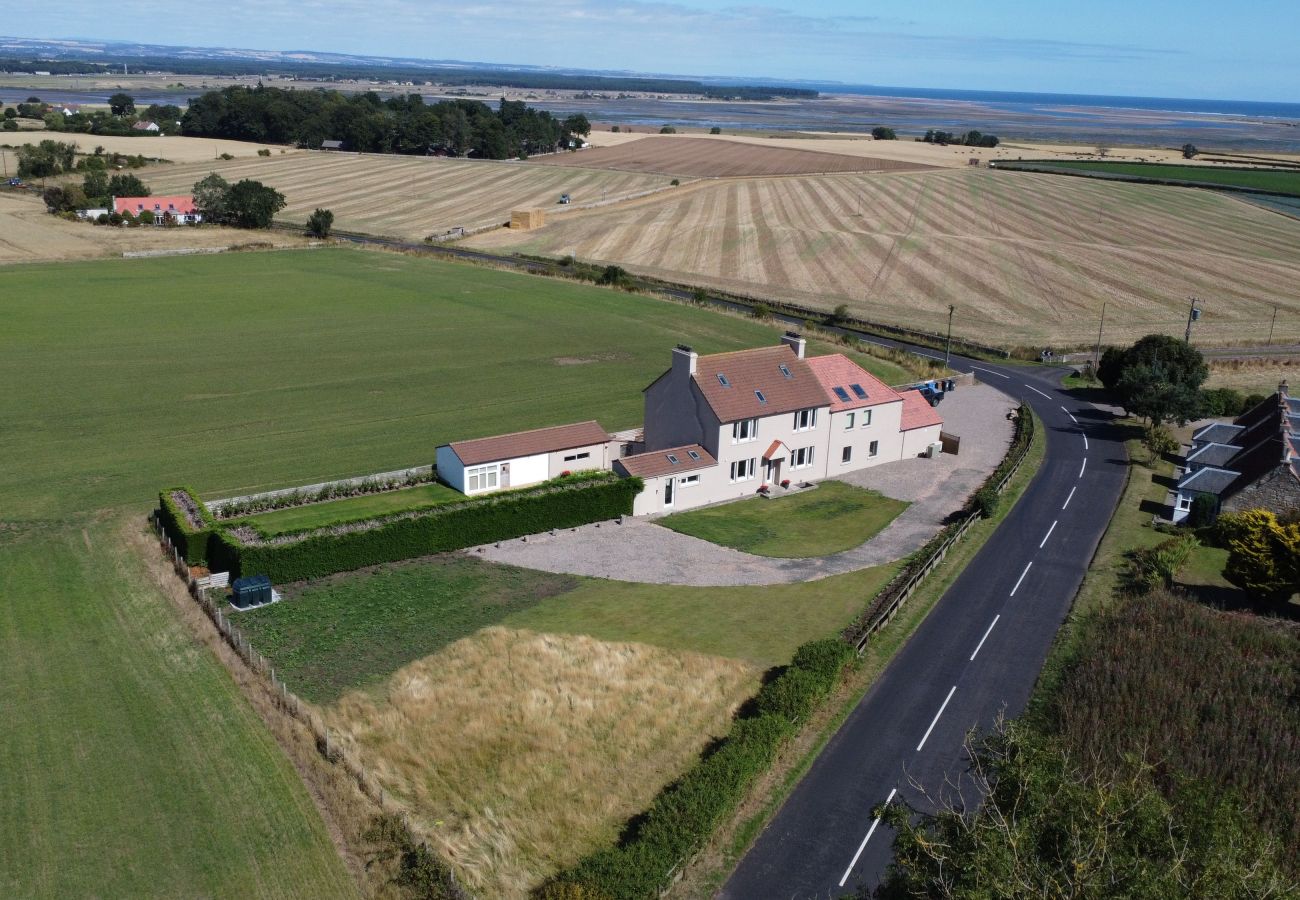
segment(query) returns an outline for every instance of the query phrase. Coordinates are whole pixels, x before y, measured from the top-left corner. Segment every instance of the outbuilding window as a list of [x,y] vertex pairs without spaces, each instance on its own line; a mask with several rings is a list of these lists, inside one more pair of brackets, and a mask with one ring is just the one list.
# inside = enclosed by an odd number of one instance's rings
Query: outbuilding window
[[466,469],[466,493],[470,493],[485,490],[495,489],[498,485],[500,463],[495,463]]

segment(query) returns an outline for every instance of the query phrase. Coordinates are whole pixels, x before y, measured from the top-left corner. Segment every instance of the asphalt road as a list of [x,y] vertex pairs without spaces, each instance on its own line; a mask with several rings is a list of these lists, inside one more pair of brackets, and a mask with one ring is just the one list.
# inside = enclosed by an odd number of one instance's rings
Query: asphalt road
[[[885,801],[930,810],[933,799],[955,799],[967,762],[963,740],[969,728],[989,729],[1000,713],[1012,718],[1022,710],[1122,491],[1126,465],[1126,451],[1107,415],[1070,396],[1057,385],[1063,371],[1023,366],[1003,366],[953,357],[953,365],[1032,405],[1048,432],[1045,460],[1023,497],[942,598],[835,735],[724,886],[719,897],[737,899],[836,898],[878,884],[891,860],[892,831],[873,817],[872,810]],[[961,403],[960,388],[943,402]],[[967,789],[966,801],[978,799]]]

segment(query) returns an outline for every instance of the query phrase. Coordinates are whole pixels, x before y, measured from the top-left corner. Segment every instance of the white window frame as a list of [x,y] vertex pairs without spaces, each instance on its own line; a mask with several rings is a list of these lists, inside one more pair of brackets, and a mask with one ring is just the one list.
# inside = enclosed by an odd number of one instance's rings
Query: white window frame
[[879,441],[871,441],[868,447],[868,458],[876,458],[879,454]]
[[847,412],[845,418],[844,431],[852,430],[855,426],[855,412]]
[[563,458],[565,462],[571,462],[590,458],[590,451],[584,451],[584,452],[568,455]]
[[842,449],[842,454],[841,463],[846,464],[850,463],[852,459],[852,445],[845,445]]
[[863,409],[862,414],[861,427],[869,427],[872,423],[872,409]]
[[1190,511],[1192,504],[1192,498],[1187,496],[1179,495],[1177,499],[1177,509],[1180,511]]
[[811,467],[814,463],[815,447],[809,446],[792,451],[791,462],[792,469],[803,469]]
[[796,432],[802,432],[816,429],[817,423],[817,408],[809,408],[796,411],[794,414],[794,425],[793,430]]
[[730,482],[735,483],[753,480],[756,473],[756,458],[751,458],[733,461],[730,467]]
[[693,475],[682,476],[679,480],[679,486],[689,486],[698,485],[700,482],[700,474],[691,474]]
[[737,421],[733,423],[732,438],[732,444],[739,444],[758,440],[758,418],[751,418]]
[[465,468],[465,494],[474,493],[497,489],[500,479],[500,462]]

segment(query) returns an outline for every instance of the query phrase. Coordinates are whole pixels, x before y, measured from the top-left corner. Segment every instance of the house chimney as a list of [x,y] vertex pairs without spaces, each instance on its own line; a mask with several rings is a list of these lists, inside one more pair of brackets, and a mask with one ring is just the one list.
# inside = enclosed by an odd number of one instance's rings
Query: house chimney
[[678,344],[674,349],[672,355],[672,371],[675,378],[684,378],[688,379],[696,374],[697,368],[698,355],[691,347],[684,344]]
[[1278,393],[1282,398],[1286,398],[1288,395],[1288,381],[1284,379],[1278,384]]
[[791,347],[797,356],[801,359],[805,358],[806,341],[804,337],[797,332],[787,331],[781,339],[782,343]]

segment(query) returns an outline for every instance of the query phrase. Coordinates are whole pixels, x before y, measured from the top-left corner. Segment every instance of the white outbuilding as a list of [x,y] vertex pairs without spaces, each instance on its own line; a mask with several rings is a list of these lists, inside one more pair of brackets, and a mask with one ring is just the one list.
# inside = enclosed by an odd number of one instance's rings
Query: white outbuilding
[[469,496],[500,490],[537,484],[567,473],[610,468],[611,437],[595,420],[452,443],[438,447],[436,452],[437,470],[440,479]]

